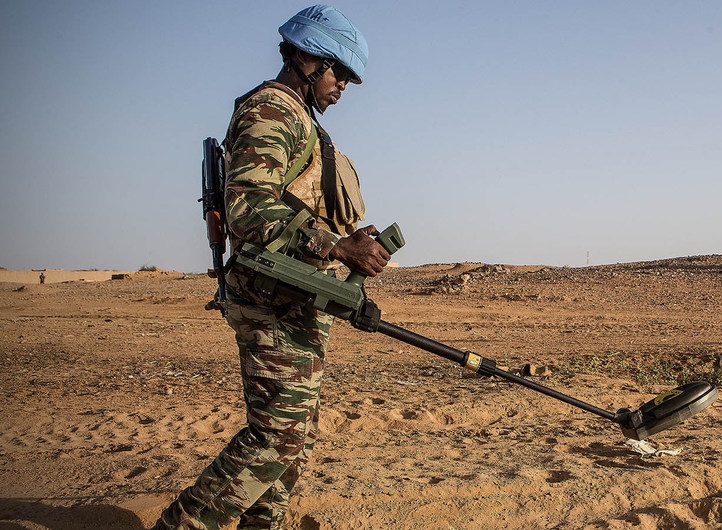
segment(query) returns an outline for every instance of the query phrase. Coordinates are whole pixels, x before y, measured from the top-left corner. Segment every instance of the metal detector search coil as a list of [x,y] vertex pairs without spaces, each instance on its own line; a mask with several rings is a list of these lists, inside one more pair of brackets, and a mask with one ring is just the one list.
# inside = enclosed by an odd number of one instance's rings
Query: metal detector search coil
[[630,438],[640,440],[677,424],[710,406],[718,398],[718,389],[707,382],[692,382],[663,393],[643,405],[637,410],[632,412],[628,409],[620,409],[613,421],[619,424],[624,435]]

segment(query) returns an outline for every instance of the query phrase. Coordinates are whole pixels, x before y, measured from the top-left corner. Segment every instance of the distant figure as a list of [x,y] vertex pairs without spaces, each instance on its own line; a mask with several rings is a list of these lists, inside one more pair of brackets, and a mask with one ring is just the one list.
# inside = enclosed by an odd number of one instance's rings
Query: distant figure
[[44,272],[41,272],[39,276],[39,282],[40,284],[44,284],[45,282],[45,276]]

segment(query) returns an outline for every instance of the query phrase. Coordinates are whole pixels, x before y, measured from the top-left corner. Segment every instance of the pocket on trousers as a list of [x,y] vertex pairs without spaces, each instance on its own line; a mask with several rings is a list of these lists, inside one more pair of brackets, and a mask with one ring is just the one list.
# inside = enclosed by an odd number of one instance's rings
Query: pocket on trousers
[[267,350],[255,350],[249,349],[240,354],[245,357],[242,364],[247,375],[251,377],[260,377],[280,381],[300,382],[311,379],[314,366],[313,354],[309,352],[283,352]]
[[227,318],[228,323],[235,331],[237,343],[241,349],[260,351],[267,350],[276,350],[279,344],[277,318],[272,308],[263,306],[251,305],[229,304]]

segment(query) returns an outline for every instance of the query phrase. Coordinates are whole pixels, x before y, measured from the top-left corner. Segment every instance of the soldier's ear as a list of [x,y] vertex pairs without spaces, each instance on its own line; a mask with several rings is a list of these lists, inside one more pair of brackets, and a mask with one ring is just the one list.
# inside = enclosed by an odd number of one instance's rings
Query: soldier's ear
[[310,64],[314,66],[319,62],[319,58],[303,51],[299,49],[296,49],[296,55],[295,57],[299,65],[304,66]]

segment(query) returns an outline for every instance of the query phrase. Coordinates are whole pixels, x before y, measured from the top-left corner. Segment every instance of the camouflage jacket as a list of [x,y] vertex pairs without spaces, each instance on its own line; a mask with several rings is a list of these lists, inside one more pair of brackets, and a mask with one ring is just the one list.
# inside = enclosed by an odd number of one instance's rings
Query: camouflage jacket
[[[245,241],[264,246],[278,237],[297,213],[281,200],[286,172],[302,155],[306,147],[313,124],[309,113],[300,96],[284,85],[268,80],[249,97],[238,98],[224,143],[226,155],[226,180],[225,197],[227,221],[230,230],[231,250],[236,251]],[[328,254],[341,236],[320,220],[312,218],[302,224],[292,239],[287,252],[320,268],[329,268]],[[308,187],[310,192],[304,193],[297,189],[292,189],[316,214],[325,215],[325,209],[319,195],[321,177],[320,148],[316,144],[314,153],[299,179],[293,182],[295,187]],[[252,289],[251,277],[237,266],[228,275],[228,285],[245,299],[256,303],[269,301],[258,300]],[[339,224],[348,232],[356,226],[353,220]],[[353,164],[341,154],[341,160]],[[363,215],[362,202],[358,219]],[[301,180],[309,186],[299,186]]]
[[[265,82],[256,93],[244,101],[239,97],[225,140],[227,168],[225,196],[227,219],[231,234],[231,246],[235,250],[240,242],[252,242],[263,246],[279,235],[296,213],[281,201],[285,173],[303,153],[313,125],[309,114],[299,95],[284,85],[274,82]],[[317,226],[313,219],[300,228],[301,235],[294,250],[305,256],[324,260],[341,236],[332,232],[328,227]],[[321,178],[319,165],[318,170],[319,183]]]

